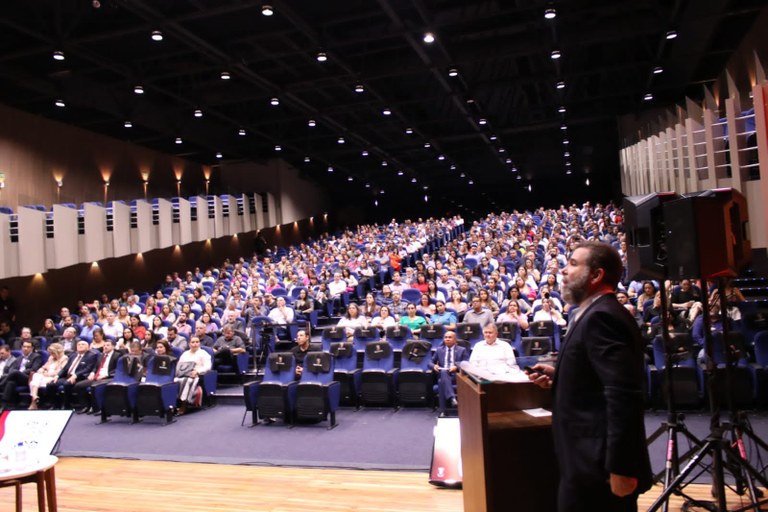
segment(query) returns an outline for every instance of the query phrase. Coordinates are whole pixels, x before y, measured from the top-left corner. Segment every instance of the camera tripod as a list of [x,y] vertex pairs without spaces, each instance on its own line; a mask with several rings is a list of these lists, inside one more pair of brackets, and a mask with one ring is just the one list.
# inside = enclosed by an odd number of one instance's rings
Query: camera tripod
[[[750,463],[744,441],[746,437],[764,451],[768,446],[753,433],[745,413],[740,413],[735,409],[732,382],[738,354],[729,343],[729,332],[724,280],[720,277],[718,285],[720,300],[720,314],[723,321],[723,348],[725,359],[724,372],[718,372],[716,366],[709,307],[702,313],[705,330],[706,375],[711,417],[709,435],[699,445],[684,467],[675,478],[671,478],[679,469],[679,460],[677,454],[676,434],[681,431],[688,432],[682,429],[673,414],[672,401],[668,402],[669,415],[667,428],[669,433],[667,460],[665,472],[665,489],[648,511],[654,511],[663,506],[667,511],[669,496],[675,494],[684,497],[687,501],[685,509],[692,504],[712,511],[723,512],[727,511],[725,472],[726,468],[735,480],[735,492],[740,495],[748,494],[749,504],[735,510],[759,510],[768,500],[761,500],[762,492],[756,487],[756,482],[768,488],[768,482],[762,472]],[[684,490],[690,482],[686,480],[697,467],[704,468],[699,474],[710,470],[712,477],[712,493],[716,502],[694,500],[685,494]],[[731,412],[731,422],[721,422],[718,386],[719,373],[725,373],[725,394],[727,406]],[[664,310],[665,293],[662,293],[662,309]],[[711,464],[705,463],[705,457],[711,457]],[[672,377],[667,363],[667,378]],[[667,388],[671,390],[671,382],[667,381]],[[662,328],[663,333],[667,331],[666,324]],[[669,357],[669,350],[664,351]],[[730,439],[725,435],[730,432]]]

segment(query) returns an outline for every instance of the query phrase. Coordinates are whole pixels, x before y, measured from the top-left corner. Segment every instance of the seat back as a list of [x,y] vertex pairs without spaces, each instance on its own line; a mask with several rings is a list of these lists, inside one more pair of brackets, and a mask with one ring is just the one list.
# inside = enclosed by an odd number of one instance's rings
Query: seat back
[[175,374],[176,360],[175,358],[167,355],[155,355],[148,359],[146,375],[144,382],[148,384],[156,384],[161,385],[166,383],[173,382]]
[[269,355],[265,370],[264,378],[262,383],[268,382],[279,383],[287,383],[294,380],[296,363],[293,353],[289,352],[274,352]]
[[363,367],[363,371],[381,371],[386,372],[390,370],[394,367],[394,353],[392,345],[386,341],[371,341],[366,344],[364,355]]
[[420,331],[420,337],[421,339],[430,341],[435,348],[436,348],[442,345],[442,339],[445,333],[445,325],[441,324],[429,324],[422,327]]
[[418,289],[412,288],[407,288],[402,291],[401,297],[403,302],[417,304],[419,303],[421,297],[421,293]]
[[428,371],[430,360],[432,344],[428,341],[420,340],[409,340],[403,347],[400,367],[402,371]]
[[[695,366],[695,361],[696,355],[693,348],[691,338],[688,333],[669,333],[670,341],[670,355],[672,366]],[[652,342],[654,365],[660,370],[665,368],[665,351],[664,340],[661,335],[657,335]]]
[[496,324],[498,331],[498,337],[502,339],[507,340],[511,345],[516,346],[520,340],[521,336],[521,331],[518,323],[514,322],[501,322]]
[[552,351],[551,339],[547,337],[542,337],[535,336],[531,337],[523,337],[521,341],[521,355],[526,357],[531,356],[540,356],[548,353]]
[[461,323],[457,324],[456,329],[457,337],[469,343],[472,348],[475,344],[484,339],[482,333],[482,328],[479,323],[473,322],[469,322],[465,323]]
[[413,337],[412,333],[410,328],[404,325],[396,324],[396,325],[385,328],[385,340],[394,348],[401,349],[407,340]]
[[358,327],[354,329],[353,339],[356,350],[361,351],[365,350],[366,343],[370,341],[376,341],[380,339],[380,333],[377,328],[367,327]]
[[764,367],[768,367],[768,331],[759,331],[754,337],[754,347],[756,362],[760,365]]
[[335,342],[331,344],[329,352],[333,355],[335,368],[341,370],[351,371],[357,369],[357,356],[355,348],[352,343],[342,342]]
[[[727,349],[729,350],[729,355],[737,366],[748,366],[747,353],[743,335],[739,332],[729,332],[728,335]],[[723,332],[714,332],[712,336],[712,355],[716,365],[720,366],[725,364],[727,360],[724,350],[723,337]]]
[[300,381],[303,384],[309,383],[326,384],[333,381],[333,375],[335,368],[335,358],[328,352],[315,351],[306,353],[303,365],[303,369]]

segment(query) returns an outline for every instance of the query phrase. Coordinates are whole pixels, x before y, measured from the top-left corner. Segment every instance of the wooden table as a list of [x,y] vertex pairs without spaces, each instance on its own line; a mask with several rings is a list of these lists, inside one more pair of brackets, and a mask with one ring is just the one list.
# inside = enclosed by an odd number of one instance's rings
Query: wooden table
[[46,495],[48,500],[48,512],[57,512],[57,507],[55,483],[55,466],[58,461],[58,457],[51,455],[46,455],[37,460],[31,460],[21,467],[13,467],[8,471],[0,471],[0,487],[16,486],[16,512],[22,512],[22,502],[21,485],[27,483],[37,483],[38,511],[45,512]]

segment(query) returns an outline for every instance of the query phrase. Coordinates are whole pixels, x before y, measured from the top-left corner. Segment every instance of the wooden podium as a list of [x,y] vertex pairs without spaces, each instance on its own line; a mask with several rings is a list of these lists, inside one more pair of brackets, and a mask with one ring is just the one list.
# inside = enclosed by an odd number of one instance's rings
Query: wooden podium
[[542,407],[551,409],[551,392],[540,388],[531,383],[507,383],[477,382],[463,373],[457,376],[463,476],[463,499],[465,512],[505,512],[510,510],[544,512],[556,510],[558,473],[551,431],[551,417],[533,417],[521,410]]

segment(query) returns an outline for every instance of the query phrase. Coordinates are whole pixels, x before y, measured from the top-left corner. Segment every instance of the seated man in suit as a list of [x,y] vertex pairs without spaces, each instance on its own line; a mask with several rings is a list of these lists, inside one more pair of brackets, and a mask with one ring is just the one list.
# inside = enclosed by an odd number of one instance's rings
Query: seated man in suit
[[456,408],[457,404],[454,388],[456,376],[460,363],[469,359],[468,350],[463,347],[457,345],[457,340],[456,333],[452,331],[446,331],[443,337],[444,344],[438,348],[433,356],[432,361],[431,368],[438,376],[438,400],[440,415],[444,417],[446,405]]
[[[70,355],[67,364],[59,374],[59,378],[56,382],[49,384],[48,396],[57,396],[57,401],[59,398],[56,392],[59,386],[63,386],[63,404],[58,404],[66,408],[70,408],[69,396],[76,384],[81,381],[86,380],[91,373],[95,368],[98,357],[96,353],[90,351],[88,342],[84,340],[78,340],[76,347],[76,352]],[[81,407],[86,406],[81,403]]]
[[9,345],[0,345],[0,390],[4,389],[5,382],[14,362],[16,358],[12,354]]
[[114,349],[114,341],[105,338],[102,352],[94,369],[85,379],[78,382],[74,385],[74,393],[78,396],[78,400],[80,407],[76,413],[86,413],[91,408],[96,409],[96,404],[93,398],[96,390],[92,389],[89,395],[88,389],[98,386],[108,384],[114,376],[116,369],[118,359],[123,355]]
[[11,364],[5,381],[5,385],[2,396],[2,409],[8,409],[17,405],[19,400],[18,394],[16,390],[17,387],[28,385],[30,375],[37,371],[41,367],[43,363],[40,353],[34,352],[32,340],[25,340],[22,345],[22,354]]

